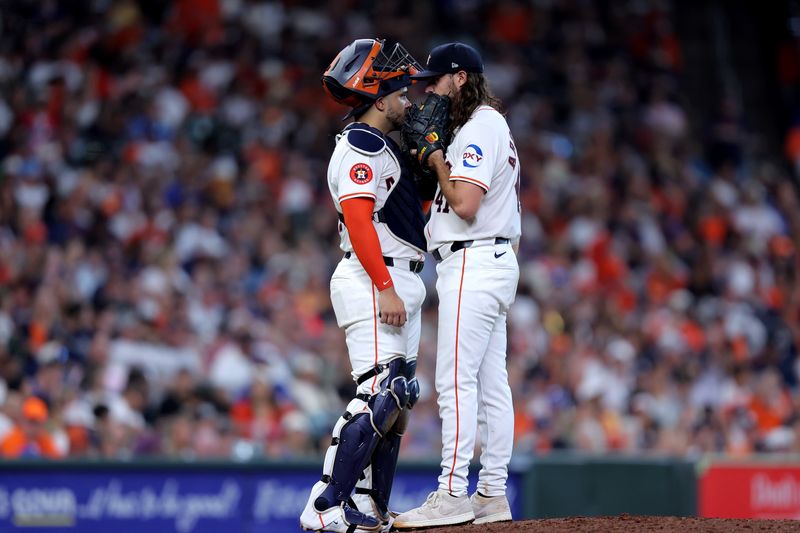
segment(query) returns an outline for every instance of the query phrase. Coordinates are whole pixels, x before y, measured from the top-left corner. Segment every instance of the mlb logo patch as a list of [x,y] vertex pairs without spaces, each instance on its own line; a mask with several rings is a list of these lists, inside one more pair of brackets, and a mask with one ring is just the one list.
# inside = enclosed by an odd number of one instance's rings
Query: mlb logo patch
[[483,153],[480,147],[474,144],[469,144],[462,155],[462,162],[464,166],[470,168],[474,168],[478,167],[481,163],[483,159]]
[[352,181],[357,184],[362,185],[368,183],[372,180],[373,176],[373,172],[370,166],[365,163],[356,163],[350,170],[349,174]]

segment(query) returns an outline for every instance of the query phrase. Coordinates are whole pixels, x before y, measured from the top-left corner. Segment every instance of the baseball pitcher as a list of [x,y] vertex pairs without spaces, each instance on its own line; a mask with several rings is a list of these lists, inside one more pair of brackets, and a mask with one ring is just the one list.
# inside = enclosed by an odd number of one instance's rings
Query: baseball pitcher
[[[421,167],[434,171],[439,185],[425,231],[429,250],[437,261],[439,309],[435,381],[442,424],[442,459],[438,487],[420,507],[399,515],[394,522],[395,529],[408,529],[474,522],[483,523],[512,520],[506,494],[507,467],[512,454],[514,419],[511,393],[506,367],[507,332],[506,327],[507,311],[514,300],[519,276],[516,249],[520,236],[520,161],[505,118],[498,111],[499,103],[488,89],[481,56],[474,48],[462,43],[449,43],[432,49],[425,70],[412,77],[427,81],[428,98],[420,113],[424,115],[426,107],[444,97],[451,99],[449,132],[412,116],[403,132]],[[468,466],[474,450],[477,430],[481,434],[482,454],[476,493],[468,497]]]

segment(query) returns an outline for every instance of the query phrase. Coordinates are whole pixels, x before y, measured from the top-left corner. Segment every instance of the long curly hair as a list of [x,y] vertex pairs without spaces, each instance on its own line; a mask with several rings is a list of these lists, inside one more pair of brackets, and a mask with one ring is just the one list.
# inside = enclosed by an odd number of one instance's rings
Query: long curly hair
[[481,105],[488,105],[503,114],[502,102],[493,94],[483,73],[467,73],[468,77],[466,82],[457,93],[453,100],[451,107],[451,121],[448,130],[449,138],[452,139],[455,131],[467,122],[476,108]]

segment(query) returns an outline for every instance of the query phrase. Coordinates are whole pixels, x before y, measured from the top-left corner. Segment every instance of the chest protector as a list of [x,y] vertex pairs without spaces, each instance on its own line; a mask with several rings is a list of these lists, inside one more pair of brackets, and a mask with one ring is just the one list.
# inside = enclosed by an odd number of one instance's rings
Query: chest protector
[[384,150],[389,150],[399,165],[400,173],[391,187],[384,206],[373,216],[378,222],[385,223],[390,233],[397,239],[424,254],[427,247],[424,232],[426,222],[413,174],[408,166],[398,145],[390,138],[384,136],[376,129],[362,123],[353,123],[346,127],[343,134],[347,136],[347,143],[357,151],[370,155],[376,155]]

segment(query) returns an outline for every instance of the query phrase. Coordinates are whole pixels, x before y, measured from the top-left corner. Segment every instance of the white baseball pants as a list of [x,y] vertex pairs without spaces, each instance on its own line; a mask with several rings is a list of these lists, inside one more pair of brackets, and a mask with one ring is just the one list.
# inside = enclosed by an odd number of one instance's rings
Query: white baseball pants
[[439,306],[436,375],[439,410],[442,421],[442,470],[439,480],[439,488],[458,496],[467,493],[469,464],[473,455],[476,438],[476,431],[480,431],[482,451],[480,459],[482,467],[479,473],[478,489],[483,495],[494,496],[505,494],[508,467],[513,447],[514,418],[512,399],[506,366],[507,332],[507,312],[515,297],[519,274],[517,259],[510,244],[489,244],[458,250],[437,265]]
[[[339,327],[344,329],[354,380],[380,363],[384,363],[400,355],[409,360],[416,359],[420,342],[421,308],[425,295],[425,286],[419,275],[399,267],[389,267],[395,289],[404,303],[408,319],[402,328],[380,323],[378,303],[378,292],[356,256],[341,259],[333,274],[330,285],[332,303]],[[365,381],[359,388],[360,393],[374,394],[378,377]]]

